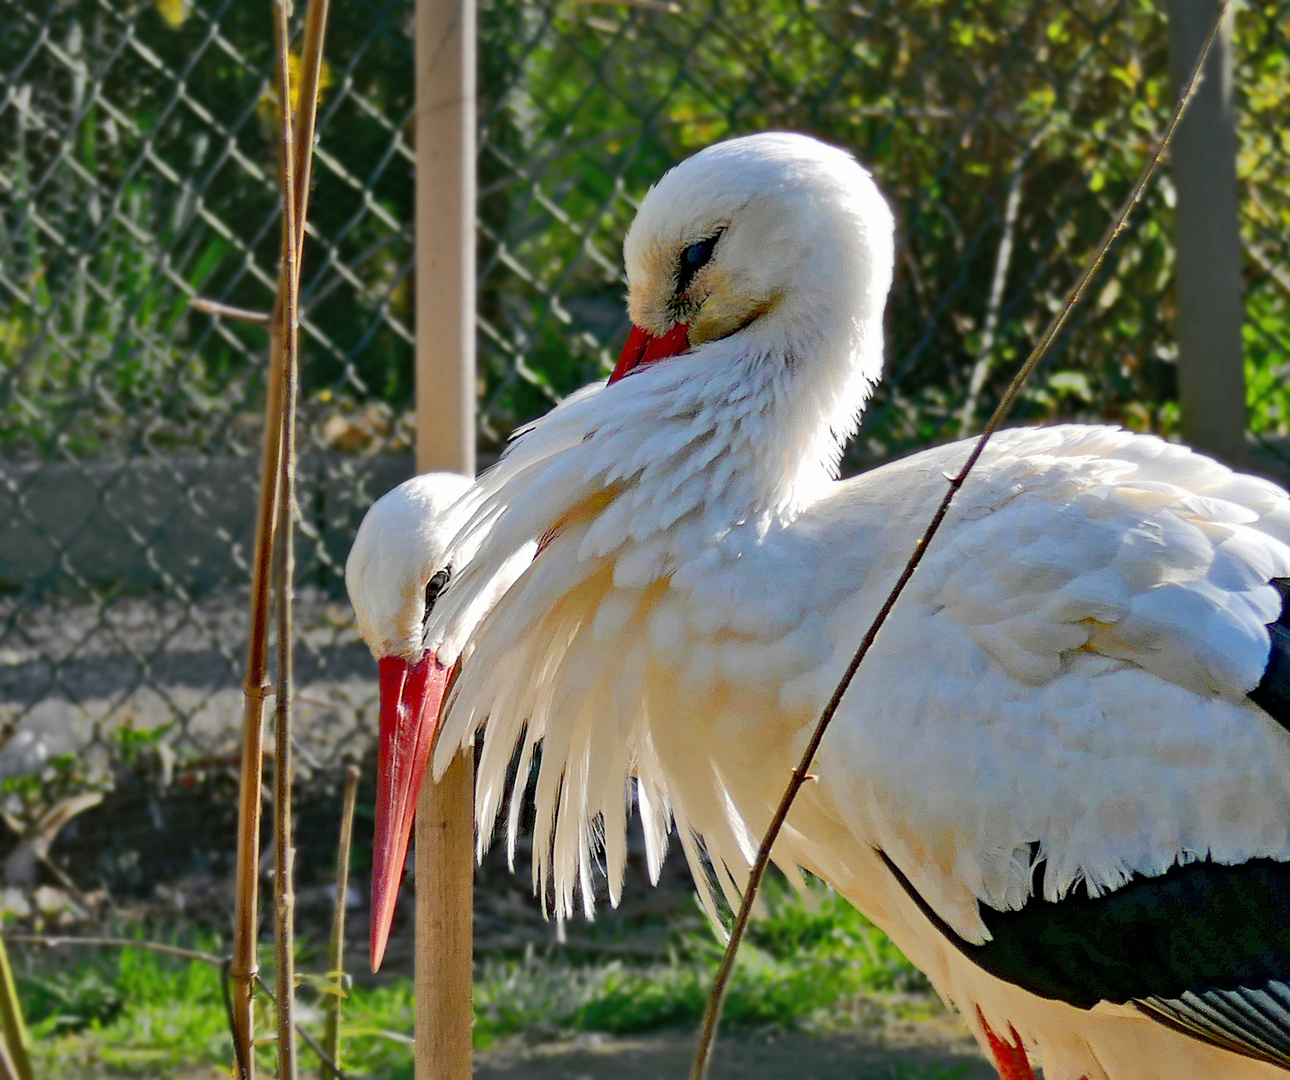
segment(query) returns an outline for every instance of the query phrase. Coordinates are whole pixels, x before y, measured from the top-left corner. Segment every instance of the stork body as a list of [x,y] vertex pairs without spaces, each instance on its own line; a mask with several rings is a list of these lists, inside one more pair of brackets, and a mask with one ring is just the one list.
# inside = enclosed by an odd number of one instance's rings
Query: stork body
[[[963,1014],[1007,1080],[1042,1059],[1047,1080],[1282,1076],[1290,1061],[1290,685],[1279,580],[1290,577],[1290,501],[1281,490],[1167,443],[1106,427],[1006,431],[992,441],[846,695],[773,854],[789,873],[803,867],[828,881],[885,931]],[[813,725],[969,446],[944,446],[843,482],[836,462],[882,365],[881,317],[892,266],[892,218],[868,175],[846,154],[799,136],[767,135],[720,144],[676,168],[647,197],[625,245],[634,333],[610,385],[581,391],[525,432],[452,511],[462,523],[443,558],[452,576],[425,623],[424,654],[461,669],[442,710],[436,767],[484,728],[476,797],[481,845],[492,835],[516,747],[523,778],[538,744],[534,884],[553,887],[559,917],[591,902],[590,869],[601,848],[616,901],[633,785],[655,874],[673,823],[699,883],[704,852],[733,899]]]

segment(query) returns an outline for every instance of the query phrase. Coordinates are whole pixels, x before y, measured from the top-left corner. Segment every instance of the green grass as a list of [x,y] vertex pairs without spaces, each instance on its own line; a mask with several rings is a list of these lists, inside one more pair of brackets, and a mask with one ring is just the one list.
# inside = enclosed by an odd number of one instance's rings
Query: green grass
[[[132,949],[113,954],[79,955],[49,971],[17,973],[18,988],[31,1028],[36,1074],[48,1077],[105,1075],[166,1076],[182,1066],[227,1060],[230,1047],[221,999],[218,970],[204,963],[179,961]],[[98,1073],[77,1071],[92,1065]]]
[[[33,1030],[38,1075],[53,1077],[172,1077],[203,1066],[227,1067],[230,1051],[217,970],[210,966],[128,949],[116,954],[77,955],[48,962],[52,966],[19,972],[19,989]],[[705,930],[675,935],[667,960],[645,964],[581,961],[556,950],[515,958],[485,957],[476,970],[474,1039],[481,1049],[514,1035],[542,1038],[587,1031],[629,1034],[697,1024],[721,950],[713,934]],[[798,899],[780,882],[768,891],[765,915],[751,927],[723,1016],[730,1026],[791,1028],[849,1024],[857,998],[925,989],[926,983],[884,936],[841,899],[820,889]],[[414,995],[409,979],[377,987],[353,987],[343,1013],[344,1065],[351,1075],[411,1080]],[[299,992],[300,1018],[316,1035],[322,1028],[318,994],[306,984]],[[258,1030],[271,1034],[274,1024],[267,1003]],[[266,1070],[272,1074],[271,1046],[261,1048]],[[218,946],[206,940],[199,947],[218,952]],[[311,1061],[310,1051],[301,1046],[302,1061]]]

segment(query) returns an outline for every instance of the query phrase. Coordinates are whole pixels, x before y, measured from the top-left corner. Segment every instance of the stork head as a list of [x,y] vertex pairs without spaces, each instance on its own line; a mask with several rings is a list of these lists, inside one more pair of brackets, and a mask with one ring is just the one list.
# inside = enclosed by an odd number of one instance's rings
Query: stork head
[[448,670],[423,646],[423,625],[451,570],[443,565],[443,556],[456,528],[451,507],[471,482],[456,474],[432,473],[410,479],[375,502],[361,524],[346,564],[346,584],[362,637],[378,661],[380,688],[380,732],[376,818],[372,874],[371,949],[372,969],[377,971],[384,953],[410,838],[418,793],[434,739],[440,704],[447,684]]
[[[839,440],[850,435],[868,392],[880,376],[882,359],[882,311],[891,282],[894,246],[892,214],[869,174],[849,153],[798,133],[764,133],[715,144],[673,168],[647,194],[623,244],[633,330],[610,382],[657,361],[688,353],[708,372],[728,362],[760,367],[761,376],[792,383],[804,427],[831,429]],[[794,447],[814,457],[818,447]]]

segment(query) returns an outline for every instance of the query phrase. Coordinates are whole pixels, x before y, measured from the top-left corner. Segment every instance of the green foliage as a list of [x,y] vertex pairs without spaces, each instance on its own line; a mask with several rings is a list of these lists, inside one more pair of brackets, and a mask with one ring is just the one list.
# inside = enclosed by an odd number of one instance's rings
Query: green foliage
[[[626,330],[619,244],[639,198],[665,168],[711,141],[765,128],[806,130],[855,150],[872,168],[899,213],[902,241],[888,321],[889,374],[867,418],[864,450],[882,454],[955,435],[979,421],[1048,318],[1150,150],[1169,107],[1165,8],[1148,0],[919,0],[874,8],[783,0],[703,0],[665,18],[630,8],[527,0],[486,0],[480,5],[479,306],[483,438],[494,444],[575,387],[606,372]],[[263,10],[242,0],[219,5],[218,33],[234,50],[211,45],[213,5],[171,1],[137,10],[77,0],[55,6],[32,4],[0,42],[0,72],[21,69],[30,107],[8,110],[4,168],[13,185],[0,207],[0,452],[7,457],[197,448],[216,453],[251,447],[236,419],[259,408],[263,331],[190,313],[186,297],[196,292],[256,310],[270,306],[277,242],[272,101],[263,95],[271,40]],[[324,414],[378,401],[400,416],[411,394],[411,43],[405,3],[384,1],[333,10],[309,255],[305,260],[306,396]],[[1021,403],[1022,419],[1107,419],[1168,433],[1176,426],[1172,341],[1172,192],[1163,174],[1112,259],[1098,293]],[[1235,22],[1244,230],[1275,267],[1290,263],[1290,199],[1282,182],[1290,146],[1283,118],[1290,57],[1281,3],[1242,5]],[[1287,431],[1278,390],[1288,325],[1269,276],[1251,268],[1249,327],[1252,422],[1259,430]],[[100,73],[92,99],[55,52],[34,47],[41,33]],[[125,34],[156,63],[118,44]]]
[[120,1015],[125,1005],[121,990],[98,968],[86,968],[78,971],[56,973],[46,978],[32,976],[19,980],[19,988],[27,1019],[39,1037],[45,1037],[66,1032],[77,1032],[91,1026],[109,1023]]
[[33,824],[49,811],[63,801],[91,791],[107,791],[111,785],[111,778],[101,771],[90,768],[83,756],[71,753],[51,756],[41,766],[38,772],[16,774],[0,781],[0,805],[17,821],[26,826]]
[[[925,991],[928,983],[878,930],[843,899],[820,887],[795,896],[780,879],[771,879],[764,894],[765,914],[750,926],[722,1016],[735,1025],[791,1027],[840,1015],[849,1000],[862,994]],[[687,933],[676,941],[668,964],[639,966],[616,962],[582,967],[527,955],[522,959],[493,960],[485,963],[476,988],[476,1040],[482,1045],[525,1030],[587,1030],[626,1034],[699,1021],[723,947],[709,931]]]
[[1241,11],[1236,22],[1241,42],[1235,85],[1240,119],[1241,141],[1237,175],[1242,188],[1242,234],[1247,253],[1244,338],[1250,430],[1263,435],[1290,435],[1290,189],[1284,181],[1290,136],[1286,123],[1287,88],[1290,84],[1290,27],[1282,4],[1260,3]]
[[376,987],[355,986],[345,1004],[341,1027],[344,1065],[351,1073],[398,1080],[412,1080],[414,1072],[411,1039],[414,1026],[414,1001],[411,981],[405,978],[387,985]]
[[126,948],[118,953],[73,957],[49,974],[18,973],[19,993],[32,1030],[37,1061],[41,1063],[41,1071],[64,1060],[76,1059],[79,1046],[92,1043],[97,1062],[127,1073],[147,1069],[162,1061],[177,1065],[220,1060],[230,1052],[217,969],[205,964]]
[[775,960],[829,965],[846,970],[846,980],[853,980],[852,990],[866,989],[895,992],[926,991],[929,987],[924,977],[907,961],[886,936],[838,894],[821,886],[812,886],[799,897],[779,878],[770,878],[762,895],[769,914],[751,923],[746,941]]
[[111,738],[115,746],[116,756],[124,767],[128,768],[140,764],[167,743],[169,735],[175,729],[176,723],[172,722],[149,728],[138,728],[128,722],[112,729]]
[[[154,1075],[158,1069],[227,1061],[231,1051],[216,968],[143,951],[124,950],[117,954],[77,955],[48,968],[19,973],[19,991],[36,1040],[38,1062],[56,1076],[60,1062],[78,1061],[92,1049],[95,1060],[125,1075]],[[520,958],[486,957],[476,969],[474,1042],[481,1048],[515,1035],[545,1037],[582,1031],[631,1034],[698,1022],[722,948],[707,929],[677,935],[666,962],[580,962],[556,950],[544,956],[531,950]],[[726,1022],[739,1026],[787,1028],[849,1023],[852,1002],[859,997],[924,992],[928,984],[879,931],[836,895],[820,887],[799,898],[780,880],[769,881],[764,914],[751,927],[725,1009]],[[410,1079],[414,1000],[409,979],[374,987],[352,986],[344,1006],[342,1029],[346,1067],[355,1075]],[[301,1017],[315,1028],[317,988],[303,979]],[[198,942],[202,949],[218,951],[217,943]]]

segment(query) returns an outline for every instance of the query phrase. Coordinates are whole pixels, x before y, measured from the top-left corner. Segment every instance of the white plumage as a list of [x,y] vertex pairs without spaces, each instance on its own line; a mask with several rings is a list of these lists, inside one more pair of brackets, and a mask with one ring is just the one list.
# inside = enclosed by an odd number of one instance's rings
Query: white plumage
[[[716,145],[670,172],[646,198],[624,246],[638,353],[625,354],[615,379],[572,396],[524,433],[451,511],[461,525],[442,560],[453,576],[425,622],[425,654],[462,667],[443,707],[435,767],[484,730],[476,793],[480,846],[492,836],[516,746],[523,778],[538,744],[534,884],[553,887],[558,917],[591,903],[590,865],[603,852],[614,901],[620,894],[633,781],[655,874],[673,822],[702,891],[705,852],[732,903],[789,775],[824,704],[970,445],[942,446],[844,482],[835,480],[840,451],[882,366],[882,314],[892,267],[892,218],[873,182],[848,154],[798,135],[761,135]],[[1117,1001],[1046,990],[1019,918],[1081,909],[1078,897],[1135,896],[1155,879],[1174,889],[1229,889],[1224,869],[1290,861],[1290,733],[1248,696],[1266,677],[1282,600],[1274,579],[1290,577],[1290,501],[1280,489],[1159,440],[1099,426],[1006,431],[994,438],[846,696],[774,852],[777,863],[821,875],[882,927],[963,1013],[1004,1074],[1025,1064],[1009,1033],[1044,1064],[1047,1080],[1281,1076],[1285,1043],[1222,1019],[1201,1041],[1174,1028],[1203,1026],[1183,1004],[1172,1028],[1158,1021],[1182,992],[1174,983]],[[1255,986],[1236,973],[1241,1007],[1290,976],[1290,964]],[[1188,863],[1204,863],[1201,885],[1160,876]],[[514,844],[519,797],[512,797],[508,831]],[[1084,978],[1067,963],[1058,981]]]

